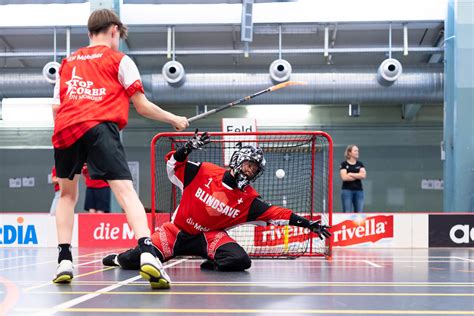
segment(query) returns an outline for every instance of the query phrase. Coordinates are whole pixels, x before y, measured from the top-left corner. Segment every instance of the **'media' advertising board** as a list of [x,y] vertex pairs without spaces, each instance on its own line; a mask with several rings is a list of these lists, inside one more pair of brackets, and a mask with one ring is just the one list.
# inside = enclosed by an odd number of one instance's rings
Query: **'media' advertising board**
[[[49,214],[31,214],[19,213],[15,214],[11,213],[9,214],[4,214],[0,216],[0,247],[57,247],[57,242],[55,217],[49,216]],[[77,230],[74,228],[72,244],[75,246],[77,245]]]
[[35,224],[26,222],[23,216],[13,216],[4,222],[0,227],[0,245],[29,245],[33,246],[38,244],[38,237],[37,228]]

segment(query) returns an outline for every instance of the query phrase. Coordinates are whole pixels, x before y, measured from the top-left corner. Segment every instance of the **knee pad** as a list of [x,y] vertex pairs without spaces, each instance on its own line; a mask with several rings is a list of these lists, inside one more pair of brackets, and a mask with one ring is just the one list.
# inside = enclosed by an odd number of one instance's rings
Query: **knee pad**
[[215,258],[215,262],[219,271],[243,271],[251,267],[251,259],[242,247],[237,244],[229,243],[231,244],[226,244],[218,248],[216,252]]

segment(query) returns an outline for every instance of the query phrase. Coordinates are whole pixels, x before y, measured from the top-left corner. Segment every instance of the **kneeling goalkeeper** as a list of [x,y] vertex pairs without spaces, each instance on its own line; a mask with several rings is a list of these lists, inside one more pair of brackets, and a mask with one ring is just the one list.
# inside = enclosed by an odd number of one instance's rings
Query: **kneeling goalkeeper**
[[[329,227],[324,225],[319,221],[311,221],[295,214],[289,209],[272,205],[261,198],[258,193],[250,184],[263,174],[266,162],[261,148],[250,145],[243,146],[235,151],[230,159],[229,170],[207,162],[193,162],[188,160],[188,155],[195,149],[199,149],[210,142],[207,132],[199,136],[196,129],[195,135],[181,148],[166,155],[167,171],[170,181],[182,190],[182,199],[170,222],[165,223],[153,233],[151,239],[161,261],[165,262],[177,256],[199,256],[208,259],[201,264],[201,268],[222,271],[242,271],[251,267],[251,260],[245,251],[225,230],[248,222],[264,222],[277,225],[292,225],[307,228],[318,235],[321,239],[330,237]],[[140,269],[140,249],[135,248],[120,254],[110,254],[103,259],[103,264],[109,266],[119,266],[125,269]],[[149,279],[153,288],[170,288],[170,278],[164,272],[159,279],[142,274],[144,278]]]

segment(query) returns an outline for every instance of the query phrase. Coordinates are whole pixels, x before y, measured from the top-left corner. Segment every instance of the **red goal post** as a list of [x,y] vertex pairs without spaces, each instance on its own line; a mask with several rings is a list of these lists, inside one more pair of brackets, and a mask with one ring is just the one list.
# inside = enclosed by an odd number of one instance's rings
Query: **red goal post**
[[[237,143],[257,145],[262,148],[267,162],[264,174],[252,185],[264,199],[274,204],[289,208],[299,215],[312,220],[320,219],[326,225],[332,226],[333,143],[329,134],[319,131],[276,131],[272,132],[244,132],[238,133],[210,132],[211,142],[202,150],[193,151],[189,160],[210,162],[225,167]],[[252,257],[266,257],[331,256],[332,244],[330,239],[322,241],[306,229],[290,226],[258,226],[246,224],[227,231]],[[193,136],[193,132],[170,132],[156,134],[151,143],[150,157],[151,171],[151,192],[152,232],[163,220],[170,220],[172,214],[179,204],[181,193],[168,179],[164,157],[169,151],[177,149]],[[284,170],[284,176],[276,177],[276,170]]]

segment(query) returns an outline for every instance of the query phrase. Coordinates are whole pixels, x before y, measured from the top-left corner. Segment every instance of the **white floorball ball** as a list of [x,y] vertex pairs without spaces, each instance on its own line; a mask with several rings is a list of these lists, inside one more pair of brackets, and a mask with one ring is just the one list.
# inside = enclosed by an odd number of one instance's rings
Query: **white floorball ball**
[[278,169],[275,173],[276,177],[280,179],[283,178],[284,178],[285,174],[285,171],[282,169]]

